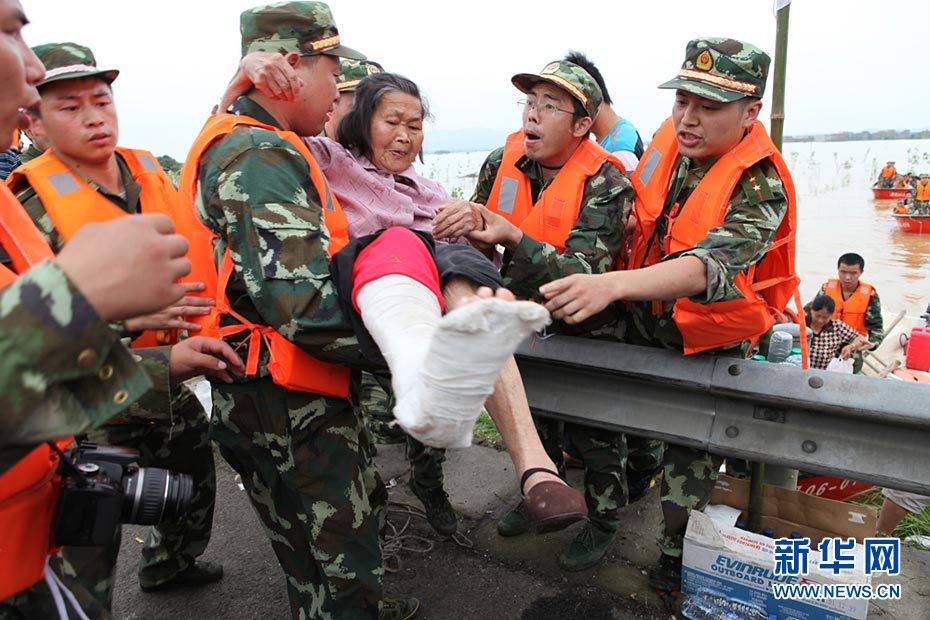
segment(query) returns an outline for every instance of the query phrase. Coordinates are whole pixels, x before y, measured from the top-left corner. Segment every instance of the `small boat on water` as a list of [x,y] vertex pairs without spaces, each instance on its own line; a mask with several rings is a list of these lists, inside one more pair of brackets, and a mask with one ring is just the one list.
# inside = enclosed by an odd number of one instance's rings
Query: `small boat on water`
[[907,198],[911,193],[913,189],[912,187],[908,186],[897,188],[880,188],[872,186],[873,199],[878,200],[894,200]]
[[903,232],[921,234],[926,233],[930,234],[930,215],[921,215],[894,213],[893,216],[898,225],[899,229]]

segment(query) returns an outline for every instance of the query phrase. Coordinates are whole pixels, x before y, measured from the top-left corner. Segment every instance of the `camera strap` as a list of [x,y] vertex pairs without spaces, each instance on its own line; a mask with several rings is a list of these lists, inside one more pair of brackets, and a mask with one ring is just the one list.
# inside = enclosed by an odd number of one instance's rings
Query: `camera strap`
[[70,604],[79,620],[90,620],[79,604],[74,595],[61,580],[52,568],[49,561],[47,559],[45,570],[45,580],[48,586],[56,607],[60,620],[69,620],[69,616],[66,604],[66,600]]

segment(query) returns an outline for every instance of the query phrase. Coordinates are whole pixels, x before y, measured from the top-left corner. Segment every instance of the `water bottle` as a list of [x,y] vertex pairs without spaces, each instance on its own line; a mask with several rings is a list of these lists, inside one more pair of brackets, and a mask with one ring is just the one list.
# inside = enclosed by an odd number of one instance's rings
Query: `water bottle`
[[782,331],[776,331],[772,333],[769,345],[767,360],[772,363],[781,363],[785,361],[791,353],[793,345],[793,338],[790,333]]
[[800,348],[793,348],[790,355],[786,359],[783,363],[785,365],[789,365],[799,367],[803,367],[802,359],[803,360],[802,354]]
[[729,599],[725,596],[711,589],[701,588],[694,594],[688,595],[682,605],[682,615],[690,620],[768,620],[769,616],[766,611],[754,605],[741,601]]

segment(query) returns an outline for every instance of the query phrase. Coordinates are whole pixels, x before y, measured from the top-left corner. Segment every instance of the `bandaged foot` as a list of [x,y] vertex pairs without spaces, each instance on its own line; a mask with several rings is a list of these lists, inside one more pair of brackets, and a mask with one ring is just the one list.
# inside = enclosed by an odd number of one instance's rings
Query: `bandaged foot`
[[400,425],[411,435],[425,444],[437,447],[466,447],[470,445],[475,422],[485,401],[492,392],[501,368],[518,346],[528,335],[549,323],[549,313],[542,305],[523,301],[505,301],[499,298],[482,299],[453,311],[443,317],[432,336],[427,353],[419,370],[419,381],[416,388],[403,394],[398,393],[395,416]]

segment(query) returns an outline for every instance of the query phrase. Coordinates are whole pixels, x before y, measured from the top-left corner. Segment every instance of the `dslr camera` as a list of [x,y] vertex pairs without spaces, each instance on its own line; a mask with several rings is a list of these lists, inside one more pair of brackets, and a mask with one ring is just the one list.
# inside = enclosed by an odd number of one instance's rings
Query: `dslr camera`
[[113,539],[115,529],[121,523],[152,525],[165,521],[181,521],[188,515],[193,491],[191,476],[156,468],[141,468],[133,465],[138,459],[138,451],[116,446],[101,446],[88,442],[80,442],[77,447],[66,452],[60,463],[61,491],[53,531],[55,544],[65,546],[91,546],[109,544]]

